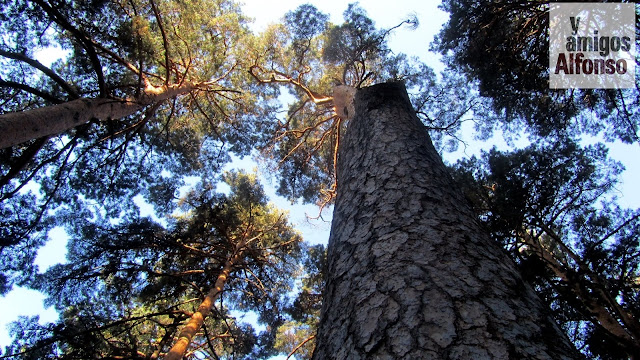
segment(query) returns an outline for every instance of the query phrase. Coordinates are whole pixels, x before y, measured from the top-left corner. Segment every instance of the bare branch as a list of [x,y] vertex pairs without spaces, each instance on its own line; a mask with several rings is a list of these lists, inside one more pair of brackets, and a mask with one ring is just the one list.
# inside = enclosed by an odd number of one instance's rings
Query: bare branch
[[157,21],[158,26],[160,31],[163,42],[165,62],[166,75],[164,83],[165,87],[169,84],[171,75],[170,69],[169,50],[169,45],[160,14],[153,0],[149,0],[152,10]]
[[286,359],[288,360],[289,358],[303,346],[308,342],[312,340],[317,336],[314,334],[309,337],[296,346],[288,355]]
[[[14,178],[29,164],[42,148],[49,138],[50,137],[43,137],[36,140],[28,146],[16,160],[12,161],[10,168],[6,174],[0,178],[0,189],[9,183],[10,180]],[[13,195],[17,191],[19,191],[25,184],[26,186],[27,181],[24,181],[21,186],[19,186],[9,195]],[[29,176],[28,175],[27,179],[32,179],[33,174]],[[2,199],[6,198],[3,195]]]
[[7,81],[0,79],[0,87],[6,87],[15,89],[25,91],[41,98],[44,100],[54,104],[59,104],[65,101],[61,100],[46,92],[39,90],[28,85],[12,81]]
[[270,78],[266,79],[260,78],[258,74],[253,71],[256,69],[263,73],[267,72],[261,67],[257,65],[252,65],[249,70],[249,74],[256,79],[259,83],[263,84],[274,83],[287,83],[291,84],[305,92],[310,99],[317,105],[332,103],[334,97],[319,94],[311,90],[304,85],[299,81],[301,79],[295,80],[286,74],[276,71],[270,72]]
[[0,56],[20,61],[26,63],[31,66],[39,70],[50,78],[56,83],[62,87],[69,94],[71,99],[75,99],[80,98],[79,94],[73,89],[74,88],[52,70],[44,65],[38,61],[30,58],[27,55],[7,51],[0,49]]
[[97,78],[101,97],[107,97],[107,91],[105,79],[101,64],[92,41],[86,37],[84,33],[75,27],[56,9],[52,7],[46,2],[42,0],[32,0],[37,4],[58,24],[64,29],[70,32],[82,45],[90,59]]

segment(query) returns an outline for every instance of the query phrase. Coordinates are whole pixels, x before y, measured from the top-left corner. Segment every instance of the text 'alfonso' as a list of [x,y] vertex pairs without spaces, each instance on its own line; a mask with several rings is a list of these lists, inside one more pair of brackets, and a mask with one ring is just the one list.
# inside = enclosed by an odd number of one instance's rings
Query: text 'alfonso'
[[605,4],[591,3],[555,3],[550,5],[549,80],[550,88],[635,88],[635,4],[609,3]]

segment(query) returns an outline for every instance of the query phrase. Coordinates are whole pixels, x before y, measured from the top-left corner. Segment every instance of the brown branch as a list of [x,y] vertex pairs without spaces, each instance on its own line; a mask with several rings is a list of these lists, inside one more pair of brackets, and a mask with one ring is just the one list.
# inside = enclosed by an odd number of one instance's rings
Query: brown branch
[[[9,183],[9,181],[17,176],[35,157],[42,148],[47,141],[48,141],[49,137],[43,137],[38,139],[37,139],[26,148],[18,158],[10,164],[10,169],[5,175],[0,178],[0,189]],[[28,180],[33,176],[29,176],[24,183],[28,182]],[[23,187],[19,186],[17,190]]]
[[[234,63],[226,72],[219,77],[210,81],[209,83],[217,83],[221,80],[227,77],[231,72],[235,70],[238,65],[238,63]],[[237,91],[240,93],[242,92]]]
[[[574,260],[579,269],[582,274],[588,275],[597,295],[603,301],[621,318],[622,322],[633,336],[638,340],[640,340],[640,325],[633,315],[627,311],[619,304],[608,290],[604,282],[599,275],[593,272],[589,269],[588,265],[584,263],[582,259],[565,244],[557,233],[547,226],[542,223],[541,227],[545,233],[546,233],[561,247],[562,251]],[[582,275],[580,279],[586,282],[588,281]]]
[[[276,168],[278,168],[295,152],[306,143],[308,138],[314,130],[318,130],[319,127],[324,124],[339,117],[337,115],[333,115],[303,129],[290,130],[286,130],[272,140],[274,144],[269,147],[267,151],[271,151],[277,142],[282,140],[286,135],[292,135],[299,141],[277,164]],[[317,150],[322,143],[327,134],[331,132],[335,124],[332,124],[329,129],[323,130],[319,145],[317,140],[312,149]]]
[[37,4],[59,25],[64,29],[70,32],[82,45],[90,59],[92,66],[97,77],[100,94],[101,97],[107,97],[107,92],[106,83],[101,64],[95,49],[93,46],[93,41],[86,37],[84,33],[72,25],[58,10],[51,6],[43,0],[32,0]]
[[69,84],[56,73],[55,72],[38,61],[30,58],[27,55],[7,51],[0,49],[0,56],[20,61],[26,63],[31,66],[39,70],[50,78],[56,83],[62,87],[69,94],[71,99],[75,99],[80,98],[79,94],[75,91],[71,85]]
[[[246,266],[242,269],[245,273],[245,277],[242,280],[248,283],[253,285],[264,294],[267,295],[267,291],[261,279],[247,266]],[[249,278],[251,277],[255,278],[255,282]],[[250,276],[246,276],[246,273],[250,274],[248,275]]]
[[[623,114],[622,116],[632,134],[631,135],[634,139],[636,142],[640,141],[640,138],[637,133],[637,126],[631,121],[630,116],[631,115],[628,110],[626,104],[622,91],[622,90],[618,89],[617,93],[619,96],[620,102],[622,105],[622,110]],[[614,102],[616,103],[616,108],[618,108],[618,102]],[[617,112],[620,112],[619,108]]]
[[169,328],[165,330],[165,333],[162,338],[158,341],[156,345],[156,349],[149,357],[150,360],[157,360],[161,354],[163,347],[170,341],[173,334],[177,328],[178,324],[180,321],[180,317],[174,317],[172,323],[168,326]]
[[334,147],[333,162],[333,183],[332,190],[335,190],[337,187],[337,172],[338,156],[338,150],[340,145],[341,133],[341,125],[342,119],[338,118],[337,116],[336,133],[336,142]]
[[10,137],[0,138],[0,148],[10,147],[35,138],[46,136],[55,135],[89,122],[93,119],[120,119],[126,116],[131,115],[143,109],[147,106],[186,94],[197,89],[201,84],[186,83],[180,86],[173,85],[157,87],[150,85],[145,88],[143,94],[136,98],[130,98],[117,100],[101,98],[91,99],[77,99],[64,103],[20,112],[0,114],[0,132],[13,135]]
[[100,139],[99,142],[102,142],[120,135],[140,128],[148,122],[151,117],[160,106],[163,102],[158,102],[150,106],[145,112],[145,116],[142,117],[141,120],[121,130]]
[[617,233],[629,224],[634,221],[640,218],[640,212],[635,215],[610,232],[599,240],[596,244],[599,245],[603,243],[608,239]]
[[286,359],[288,360],[289,358],[303,346],[308,342],[312,340],[317,336],[314,334],[309,337],[296,346],[288,355]]
[[280,127],[286,130],[289,130],[289,126],[294,116],[299,112],[303,110],[306,105],[309,101],[310,100],[306,99],[305,100],[301,102],[300,106],[296,107],[292,112],[291,110],[289,114],[287,117],[287,123],[283,124],[279,122]]
[[219,275],[213,288],[207,294],[195,313],[191,317],[180,333],[177,340],[165,357],[166,360],[178,360],[182,359],[193,339],[198,331],[202,326],[206,317],[208,316],[212,309],[215,301],[222,291],[235,264],[241,259],[244,254],[245,241],[241,241],[236,247],[233,254],[228,259]]
[[215,134],[217,139],[221,139],[222,138],[220,134],[217,129],[217,125],[213,120],[201,106],[196,96],[192,93],[191,96],[193,102],[196,106],[196,107],[201,113],[207,121],[211,125],[211,129],[214,133]]
[[169,49],[169,45],[160,14],[153,0],[149,0],[152,10],[157,21],[163,42],[165,62],[166,74],[164,85],[167,86],[170,82],[170,74],[171,76],[170,70]]
[[[70,154],[72,152],[70,150],[76,146],[77,137],[75,137],[69,141],[51,157],[39,163],[31,172],[22,182],[22,183],[10,192],[2,196],[0,200],[4,200],[9,198],[13,196],[20,191],[23,187],[27,185],[30,180],[33,179],[38,172],[47,165],[53,162],[61,156],[65,151],[69,150]],[[38,145],[33,144],[30,146],[35,146],[29,150],[25,151],[39,151]],[[12,178],[7,178],[8,174],[2,179],[3,185],[5,181],[8,182]],[[63,166],[68,162],[65,160]],[[67,155],[67,159],[70,157],[68,153]]]
[[215,359],[219,360],[219,358],[215,350],[215,346],[214,345],[211,341],[211,338],[208,332],[208,330],[206,324],[203,324],[203,330],[206,341],[208,346],[209,346],[211,353]]
[[305,92],[310,99],[317,105],[332,103],[333,97],[319,94],[314,92],[301,83],[300,79],[296,80],[285,74],[277,71],[270,72],[270,78],[268,79],[261,78],[253,71],[256,69],[263,73],[266,72],[263,68],[257,65],[252,65],[249,70],[249,74],[261,84],[278,83],[287,83],[291,84]]
[[[167,315],[178,315],[178,319],[181,314],[186,315],[182,310],[165,310],[138,316],[121,319],[101,326],[94,327],[74,333],[72,336],[76,338],[84,334],[88,334],[94,332],[102,331],[124,324],[141,320],[149,320],[153,317]],[[61,337],[54,337],[47,339],[45,339],[36,346],[22,351],[18,353],[3,355],[5,356],[0,356],[0,359],[10,358],[25,354],[55,343],[61,340]]]
[[127,61],[116,53],[100,44],[94,41],[91,43],[98,49],[103,52],[105,56],[110,57],[114,61],[124,66],[134,73],[142,78],[142,82],[146,85],[149,84],[148,80],[145,73],[141,70],[135,67],[134,65]]
[[[301,241],[297,237],[293,239],[285,242],[276,244],[272,246],[260,247],[254,248],[254,250],[258,250],[262,252],[266,252],[270,250],[281,248],[286,246]],[[269,253],[265,255],[273,255],[273,253]]]
[[[633,329],[623,327],[617,319],[612,315],[608,309],[597,301],[584,285],[587,281],[565,265],[559,262],[558,259],[527,231],[525,230],[518,235],[523,239],[526,244],[530,246],[537,256],[545,262],[550,270],[564,283],[568,286],[570,290],[587,309],[593,318],[591,322],[600,326],[615,338],[619,343],[624,345],[628,350],[634,351],[638,351],[637,338],[634,336]],[[601,288],[597,296],[611,305],[607,298],[602,298]]]
[[[184,58],[183,60],[182,58],[182,64],[185,68],[183,73],[182,73],[180,78],[178,79],[180,83],[184,82],[187,78],[188,73],[191,68],[193,62],[193,58],[190,45],[189,44],[178,32],[175,26],[176,25],[172,25],[174,35],[183,42],[183,44],[187,50],[188,62],[185,62]],[[178,71],[176,68],[176,73],[178,73]]]
[[325,207],[331,203],[334,199],[336,195],[337,183],[337,168],[338,150],[340,145],[341,133],[340,135],[341,125],[342,119],[336,115],[337,122],[335,126],[336,132],[335,140],[336,139],[333,152],[333,182],[330,189],[326,190],[321,189],[320,191],[323,196],[323,200],[319,201],[319,206],[318,215],[314,217],[307,216],[308,219],[316,220],[321,218],[324,222],[324,218],[322,218],[322,213]]
[[43,99],[44,100],[49,102],[53,104],[59,104],[65,101],[61,100],[46,92],[39,90],[28,85],[17,82],[11,81],[0,80],[0,87],[5,87],[24,91],[32,94]]
[[321,149],[322,145],[324,145],[326,138],[332,134],[332,127],[328,129],[323,131],[319,139],[316,139],[310,149],[307,157],[304,162],[310,162],[313,155],[315,153]]

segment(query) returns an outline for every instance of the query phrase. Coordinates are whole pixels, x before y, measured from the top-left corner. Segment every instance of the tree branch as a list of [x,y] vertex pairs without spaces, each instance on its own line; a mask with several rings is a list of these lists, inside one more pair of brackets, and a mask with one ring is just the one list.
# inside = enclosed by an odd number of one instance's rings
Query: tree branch
[[613,236],[621,230],[632,222],[640,218],[640,212],[638,212],[638,213],[625,221],[620,225],[604,236],[598,241],[597,240],[596,244],[599,245],[603,243],[608,239]]
[[[5,175],[0,178],[0,189],[7,185],[11,179],[15,178],[31,161],[38,153],[42,148],[49,138],[50,137],[43,137],[38,139],[37,139],[27,147],[17,159],[11,163],[9,171]],[[19,186],[18,189],[22,187],[23,186]],[[27,178],[28,180],[31,176]]]
[[[618,303],[613,303],[601,284],[598,284],[597,277],[594,285],[583,276],[562,263],[532,235],[528,231],[524,230],[519,235],[545,263],[549,269],[565,283],[570,290],[585,307],[593,318],[591,322],[602,327],[627,349],[638,350],[637,339],[633,326],[629,322],[636,319],[625,318],[626,312]],[[622,317],[624,326],[612,315],[611,310],[615,313]],[[597,288],[595,294],[586,290],[589,288]],[[610,311],[601,301],[612,308]]]
[[0,49],[0,56],[20,61],[26,63],[31,66],[39,70],[50,78],[64,89],[69,94],[71,99],[75,99],[80,98],[79,94],[75,91],[71,85],[69,84],[57,74],[49,68],[45,66],[37,60],[29,58],[29,57],[23,54],[16,53],[7,51]]
[[25,91],[41,98],[46,101],[47,101],[53,104],[60,104],[65,101],[61,100],[46,92],[39,90],[28,85],[17,82],[11,81],[7,81],[0,79],[0,87],[5,87]]
[[241,259],[244,254],[245,241],[241,241],[236,246],[234,251],[225,264],[219,275],[213,288],[208,292],[200,306],[180,332],[178,338],[171,349],[164,358],[167,360],[181,360],[187,349],[191,343],[197,332],[202,326],[206,317],[210,313],[216,299],[220,295],[235,264]]
[[165,51],[164,55],[165,59],[166,76],[165,78],[164,85],[167,86],[169,85],[171,74],[170,70],[169,49],[169,45],[160,14],[153,0],[149,0],[152,9],[155,17],[157,21],[163,42],[163,46]]
[[315,339],[316,335],[315,334],[310,336],[295,347],[288,355],[286,359],[288,360],[289,358],[303,346],[308,342],[314,339]]
[[251,76],[255,78],[258,82],[262,84],[277,83],[287,83],[291,84],[305,92],[310,99],[317,105],[332,103],[334,97],[319,94],[312,91],[300,82],[300,79],[296,80],[285,74],[277,71],[271,71],[269,79],[260,78],[254,71],[256,69],[263,73],[267,72],[261,67],[257,65],[252,65],[248,71]]
[[32,0],[37,4],[59,25],[64,29],[70,32],[82,45],[82,46],[86,51],[89,57],[97,77],[100,94],[100,97],[107,97],[107,90],[104,75],[100,61],[91,40],[86,37],[84,33],[75,27],[56,9],[52,7],[46,2],[43,0]]

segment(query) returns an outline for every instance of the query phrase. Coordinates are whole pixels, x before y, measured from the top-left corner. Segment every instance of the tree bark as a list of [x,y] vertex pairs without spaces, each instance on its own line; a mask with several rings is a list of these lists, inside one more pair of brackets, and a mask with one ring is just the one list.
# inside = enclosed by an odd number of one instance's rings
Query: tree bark
[[215,301],[222,291],[232,270],[235,265],[244,255],[244,247],[246,243],[243,240],[236,248],[234,252],[226,262],[219,275],[214,286],[207,294],[195,313],[190,318],[180,332],[176,341],[164,358],[166,360],[178,360],[182,359],[193,339],[204,323],[204,321],[211,311]]
[[426,129],[415,115],[402,83],[387,83],[360,90],[355,96],[355,116],[349,124],[338,155],[338,189],[328,251],[327,281],[314,359],[576,359],[581,357],[549,315],[547,309],[529,286],[525,284],[507,254],[480,226],[462,194],[455,186],[447,170],[431,142]]
[[95,119],[118,119],[135,113],[148,105],[171,98],[178,95],[187,93],[195,89],[196,85],[189,83],[178,85],[156,87],[149,85],[144,89],[143,95],[135,99],[116,99],[100,98],[90,99],[82,98],[56,105],[19,112],[9,113],[0,115],[0,149],[20,144],[32,139],[58,134]]

